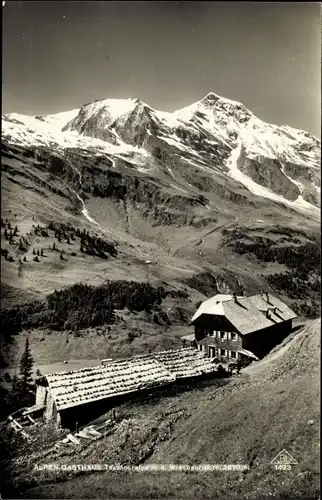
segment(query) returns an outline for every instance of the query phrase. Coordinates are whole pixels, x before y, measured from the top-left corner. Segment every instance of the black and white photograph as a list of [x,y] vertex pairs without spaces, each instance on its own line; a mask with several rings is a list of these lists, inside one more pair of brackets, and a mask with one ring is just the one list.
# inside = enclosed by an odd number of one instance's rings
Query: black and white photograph
[[321,157],[321,2],[114,1],[7,1],[2,3],[1,219],[0,491],[1,499],[226,500],[320,499],[321,226],[320,207]]

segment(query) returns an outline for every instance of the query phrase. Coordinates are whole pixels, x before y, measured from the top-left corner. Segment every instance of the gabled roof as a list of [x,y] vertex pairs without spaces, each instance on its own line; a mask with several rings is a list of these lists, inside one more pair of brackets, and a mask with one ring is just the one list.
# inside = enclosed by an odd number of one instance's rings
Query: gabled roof
[[174,376],[161,364],[157,361],[153,359],[137,359],[133,358],[125,361],[120,361],[104,365],[77,370],[52,374],[46,376],[51,393],[55,401],[58,410],[60,410],[86,403],[128,393],[145,388],[153,387],[161,383],[167,383],[175,380]]
[[[216,296],[204,302],[193,317],[191,323],[203,314],[218,315],[224,316],[237,330],[240,334],[245,335],[255,331],[269,327],[277,323],[281,323],[288,320],[293,319],[297,316],[290,308],[279,299],[269,294],[257,294],[249,297],[237,297],[237,302],[233,297],[229,300],[225,300],[218,304],[212,305],[217,302]],[[265,315],[269,309],[269,318]]]
[[127,360],[117,361],[104,365],[72,371],[68,371],[45,375],[58,411],[90,402],[126,394],[144,389],[148,389],[158,386],[166,385],[179,379],[216,371],[216,368],[204,354],[193,348],[183,348],[176,350],[165,351],[134,357]]
[[213,297],[203,302],[198,309],[192,318],[190,323],[193,323],[197,318],[203,314],[224,315],[224,310],[221,303],[234,299],[232,295],[217,294]]
[[158,352],[153,355],[159,362],[163,364],[176,379],[182,379],[194,376],[199,376],[205,373],[210,373],[216,371],[212,362],[205,354],[193,348],[184,348],[182,349]]

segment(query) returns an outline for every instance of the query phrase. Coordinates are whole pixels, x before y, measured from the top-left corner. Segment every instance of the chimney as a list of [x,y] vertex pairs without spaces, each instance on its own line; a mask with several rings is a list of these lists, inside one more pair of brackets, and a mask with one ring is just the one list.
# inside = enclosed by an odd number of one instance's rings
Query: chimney
[[266,316],[269,320],[270,316],[270,311],[268,308],[266,312]]
[[234,291],[233,296],[234,302],[237,303],[237,295]]
[[269,293],[267,292],[265,292],[267,302],[269,303]]

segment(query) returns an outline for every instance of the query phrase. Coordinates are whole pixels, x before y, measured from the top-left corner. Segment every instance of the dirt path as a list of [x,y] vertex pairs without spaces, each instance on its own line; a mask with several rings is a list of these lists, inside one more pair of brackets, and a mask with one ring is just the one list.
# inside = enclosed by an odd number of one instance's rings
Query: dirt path
[[283,346],[277,351],[271,354],[270,354],[263,359],[259,361],[253,362],[253,363],[242,370],[242,373],[244,373],[251,376],[256,375],[267,369],[267,365],[272,363],[271,362],[281,358],[288,349],[290,344],[288,342],[287,344]]

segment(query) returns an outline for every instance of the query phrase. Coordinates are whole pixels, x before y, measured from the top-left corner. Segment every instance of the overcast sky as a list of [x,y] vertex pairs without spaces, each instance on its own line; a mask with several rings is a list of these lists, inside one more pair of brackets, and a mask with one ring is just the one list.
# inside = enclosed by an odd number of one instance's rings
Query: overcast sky
[[211,92],[242,102],[260,118],[271,123],[284,124],[307,130],[320,138],[320,3],[310,3],[150,2],[16,2],[8,0],[3,8],[3,113],[16,112],[31,114],[52,113],[76,108],[95,99],[137,97],[157,109],[171,111],[195,102]]

